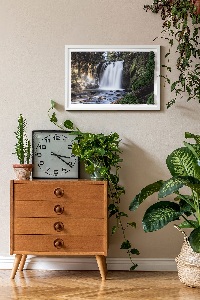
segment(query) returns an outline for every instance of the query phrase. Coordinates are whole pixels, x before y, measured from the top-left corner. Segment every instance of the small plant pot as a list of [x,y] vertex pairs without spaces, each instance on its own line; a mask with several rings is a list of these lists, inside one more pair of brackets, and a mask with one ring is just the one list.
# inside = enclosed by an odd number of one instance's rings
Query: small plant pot
[[94,172],[90,175],[91,180],[103,180],[104,179],[100,172],[98,167],[97,167]]
[[14,179],[19,180],[30,180],[32,170],[33,166],[33,164],[14,164],[13,167],[15,172],[16,178]]
[[195,0],[197,1],[193,0],[194,3],[197,9],[196,12],[198,14],[200,14],[200,0]]

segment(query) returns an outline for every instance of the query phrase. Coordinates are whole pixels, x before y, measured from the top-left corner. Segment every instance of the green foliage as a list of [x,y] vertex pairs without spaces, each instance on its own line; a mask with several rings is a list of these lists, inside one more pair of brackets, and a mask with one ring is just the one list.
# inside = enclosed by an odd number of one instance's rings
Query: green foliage
[[199,225],[197,229],[196,227],[191,233],[189,237],[189,241],[192,247],[195,252],[200,253],[200,229]]
[[170,222],[178,219],[181,215],[180,206],[177,204],[172,202],[166,201],[162,201],[154,204],[148,208],[143,218],[143,228],[145,232],[150,232],[158,230],[162,228],[168,224]]
[[[161,17],[163,21],[162,30],[163,38],[169,42],[169,49],[165,56],[166,63],[161,66],[166,69],[167,73],[165,76],[162,76],[171,87],[171,92],[173,92],[173,98],[167,103],[167,108],[171,107],[176,101],[177,97],[187,94],[187,101],[197,98],[200,103],[200,87],[199,83],[200,79],[200,65],[199,61],[200,55],[199,45],[200,17],[196,12],[196,8],[193,1],[189,0],[154,0],[153,4],[143,6],[146,11],[150,10],[154,13],[161,13]],[[178,53],[178,57],[175,65],[180,74],[175,81],[171,81],[170,77],[174,67],[170,66],[170,58],[173,53]]]
[[155,60],[155,54],[152,50],[150,53],[149,51],[149,56],[147,62],[144,66],[144,69],[142,74],[136,78],[132,84],[132,88],[134,91],[139,89],[150,84],[154,82],[154,78]]
[[129,210],[134,211],[138,208],[141,203],[149,196],[159,191],[163,184],[163,181],[161,180],[149,185],[142,189],[140,193],[134,198],[134,201],[132,201],[129,207]]
[[153,104],[154,104],[154,94],[152,93],[148,96],[147,103],[148,105]]
[[179,148],[172,152],[167,158],[166,163],[169,170],[173,177],[174,176],[193,176],[194,168],[195,163],[196,165],[196,159],[193,154],[188,148],[184,147],[180,148]]
[[136,96],[135,96],[131,93],[127,93],[120,101],[119,103],[122,104],[138,104],[139,102]]
[[76,127],[71,120],[66,120],[59,126],[55,111],[52,112],[52,109],[56,108],[56,104],[52,99],[51,103],[51,107],[48,111],[48,115],[51,122],[63,130],[68,129],[73,131],[71,134],[75,136],[72,148],[72,153],[78,157],[84,163],[86,172],[92,176],[94,175],[94,172],[98,172],[100,179],[108,181],[108,198],[110,201],[108,208],[109,218],[114,217],[117,223],[112,228],[112,234],[116,233],[120,228],[122,232],[123,241],[121,249],[127,249],[127,252],[132,264],[132,271],[137,265],[133,261],[131,254],[137,254],[131,252],[132,245],[126,238],[126,230],[129,226],[136,227],[136,222],[123,222],[122,219],[128,218],[128,214],[120,210],[120,204],[121,198],[125,193],[124,187],[119,184],[119,171],[121,167],[120,164],[123,161],[120,156],[121,155],[119,135],[115,132],[107,135],[100,133],[83,132]]
[[[192,138],[198,143],[192,144],[185,143],[185,147],[179,148],[173,151],[167,158],[166,162],[169,170],[172,176],[170,179],[164,181],[160,180],[143,188],[139,194],[135,196],[135,197],[130,204],[129,209],[133,211],[137,209],[149,196],[157,192],[159,201],[149,207],[146,212],[143,218],[143,227],[144,231],[149,232],[161,229],[162,228],[172,221],[177,220],[181,217],[185,220],[179,224],[179,228],[191,228],[192,230],[189,237],[190,244],[194,251],[200,252],[200,168],[199,163],[200,159],[199,142],[199,136],[194,134],[186,133],[186,138]],[[180,193],[181,187],[187,187],[192,193],[188,195],[184,195]],[[161,201],[159,200],[173,194],[175,194],[174,202],[172,201]],[[193,219],[189,219],[190,216]]]
[[129,90],[130,92],[125,95],[119,102],[121,104],[154,104],[154,82],[155,60],[155,53],[152,51],[148,52],[127,53],[123,58],[124,63],[123,74],[123,86]]
[[19,160],[19,163],[22,164],[29,164],[31,155],[31,145],[30,141],[27,137],[26,131],[27,123],[26,119],[20,114],[18,118],[18,122],[17,131],[13,133],[16,135],[17,142],[15,145],[15,152],[12,154],[16,154]]

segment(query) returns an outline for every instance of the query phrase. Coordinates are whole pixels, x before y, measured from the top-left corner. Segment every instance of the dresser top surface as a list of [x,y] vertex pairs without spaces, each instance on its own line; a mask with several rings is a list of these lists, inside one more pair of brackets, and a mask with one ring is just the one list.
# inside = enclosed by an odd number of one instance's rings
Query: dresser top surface
[[34,179],[30,180],[12,180],[10,181],[16,184],[22,184],[39,183],[50,183],[48,184],[55,183],[63,183],[61,184],[70,183],[74,184],[77,183],[83,183],[92,184],[99,185],[97,184],[103,185],[101,184],[105,184],[108,182],[105,180],[99,180],[81,179]]

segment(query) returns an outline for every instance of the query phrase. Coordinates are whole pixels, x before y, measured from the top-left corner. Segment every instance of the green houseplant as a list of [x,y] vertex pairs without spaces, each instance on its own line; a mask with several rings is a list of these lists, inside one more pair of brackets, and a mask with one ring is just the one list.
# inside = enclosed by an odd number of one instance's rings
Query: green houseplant
[[14,164],[13,167],[15,171],[17,179],[21,180],[25,180],[30,179],[30,177],[33,165],[31,163],[30,165],[31,153],[31,143],[29,139],[28,140],[26,131],[27,127],[27,121],[23,116],[21,113],[18,118],[18,122],[17,131],[15,132],[14,133],[16,137],[17,141],[15,145],[15,152],[12,154],[16,154],[19,161],[19,164]]
[[121,198],[125,193],[124,187],[119,184],[119,171],[121,167],[120,164],[123,161],[120,157],[121,151],[119,146],[120,142],[119,135],[115,132],[107,135],[100,133],[83,132],[73,124],[70,120],[65,120],[60,126],[55,111],[56,103],[52,99],[50,108],[48,114],[50,121],[62,130],[72,130],[71,134],[75,135],[75,141],[72,147],[72,153],[78,157],[84,163],[86,172],[91,175],[91,179],[96,179],[107,180],[108,184],[108,197],[110,201],[108,208],[109,217],[115,217],[117,223],[112,228],[112,235],[120,228],[122,231],[123,241],[121,245],[121,249],[125,249],[127,252],[132,264],[131,270],[134,270],[137,266],[132,259],[132,255],[138,255],[139,251],[135,248],[133,248],[130,242],[126,237],[126,229],[129,227],[136,227],[135,222],[123,222],[123,218],[128,218],[127,214],[120,210],[120,204]]
[[[185,132],[185,138],[194,138],[197,143],[193,144],[184,142],[184,146],[173,151],[166,159],[166,163],[172,177],[166,181],[160,180],[145,187],[135,197],[132,201],[129,208],[131,211],[135,211],[149,196],[158,193],[158,199],[159,201],[149,207],[146,211],[142,220],[144,232],[152,232],[160,229],[167,225],[170,222],[179,220],[180,224],[176,227],[181,230],[185,228],[190,228],[191,232],[187,240],[190,250],[190,257],[192,252],[193,254],[199,262],[198,276],[198,286],[200,286],[200,136]],[[165,201],[162,199],[170,195],[174,195],[174,201],[169,200]],[[186,187],[190,190],[189,194],[182,193],[181,188]]]
[[[199,39],[200,25],[200,11],[199,0],[154,0],[151,5],[145,5],[144,8],[147,12],[149,10],[155,13],[160,13],[163,21],[161,34],[163,39],[167,40],[169,44],[169,48],[165,56],[165,63],[161,66],[166,70],[166,74],[162,76],[168,84],[170,84],[172,95],[172,99],[167,104],[167,109],[174,104],[178,97],[183,98],[184,93],[187,96],[187,100],[196,99],[200,102],[200,88],[199,84],[200,76],[200,65],[199,61],[200,57]],[[171,74],[174,73],[174,67],[179,71],[176,79],[171,80]],[[171,55],[177,55],[176,65],[175,66],[171,64]]]

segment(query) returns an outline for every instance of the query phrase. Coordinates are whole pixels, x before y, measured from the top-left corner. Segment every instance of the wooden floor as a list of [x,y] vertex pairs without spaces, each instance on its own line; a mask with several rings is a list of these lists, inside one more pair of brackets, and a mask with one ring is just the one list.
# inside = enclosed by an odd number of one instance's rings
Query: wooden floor
[[90,300],[94,299],[105,300],[103,299],[122,300],[136,299],[149,300],[200,300],[200,288],[190,288],[180,283],[176,272],[135,272],[109,271],[107,277],[107,281],[101,281],[100,276],[98,271],[46,271],[26,270],[23,272],[18,272],[14,280],[9,279],[11,270],[0,270],[0,300],[61,300],[65,299],[76,300],[86,299]]

